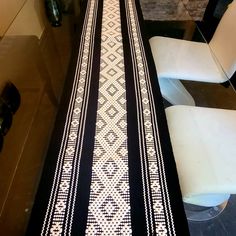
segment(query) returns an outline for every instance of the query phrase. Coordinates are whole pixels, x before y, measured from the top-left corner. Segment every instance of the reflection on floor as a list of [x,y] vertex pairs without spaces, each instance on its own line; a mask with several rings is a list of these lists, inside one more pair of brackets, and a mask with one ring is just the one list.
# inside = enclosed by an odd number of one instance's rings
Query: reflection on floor
[[236,110],[236,93],[231,85],[227,88],[220,84],[216,84],[196,82],[186,81],[181,81],[189,92],[193,97],[195,101],[197,106],[208,107],[217,108],[228,109],[232,109]]

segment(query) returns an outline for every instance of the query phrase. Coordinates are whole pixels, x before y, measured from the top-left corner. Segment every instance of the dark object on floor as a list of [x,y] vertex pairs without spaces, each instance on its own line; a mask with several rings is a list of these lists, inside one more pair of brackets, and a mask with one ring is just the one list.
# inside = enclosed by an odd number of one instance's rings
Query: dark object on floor
[[8,107],[13,114],[17,111],[20,105],[21,99],[20,94],[18,90],[13,83],[9,82],[7,82],[4,87],[1,93],[1,98]]
[[61,26],[62,16],[61,2],[58,0],[45,0],[45,4],[46,14],[48,18],[49,21],[53,27],[56,27]]
[[12,124],[13,115],[18,109],[20,105],[21,99],[20,93],[13,83],[9,82],[5,82],[7,83],[4,85],[0,95],[0,152],[1,152],[3,145],[4,137],[2,136],[5,136],[9,130]]

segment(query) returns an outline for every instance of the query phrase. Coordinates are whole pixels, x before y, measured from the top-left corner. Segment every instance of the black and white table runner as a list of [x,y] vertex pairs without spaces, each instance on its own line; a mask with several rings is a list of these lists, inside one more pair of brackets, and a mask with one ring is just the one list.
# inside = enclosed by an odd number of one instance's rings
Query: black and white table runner
[[177,235],[189,235],[185,215],[183,209],[174,160],[171,150],[161,97],[152,60],[147,42],[143,38],[142,21],[139,5],[133,0],[88,0],[84,13],[84,20],[82,25],[72,85],[67,87],[69,95],[65,96],[56,124],[53,141],[48,154],[43,175],[33,210],[27,233],[29,235]]

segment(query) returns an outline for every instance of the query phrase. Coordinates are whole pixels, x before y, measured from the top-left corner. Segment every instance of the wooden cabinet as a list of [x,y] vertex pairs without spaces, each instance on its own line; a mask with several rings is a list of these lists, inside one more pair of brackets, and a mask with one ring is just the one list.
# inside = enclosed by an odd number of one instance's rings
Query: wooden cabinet
[[33,203],[49,142],[51,135],[58,106],[62,92],[70,57],[72,40],[73,16],[69,14],[63,17],[62,27],[58,28],[52,28],[45,17],[42,0],[0,0],[0,85],[8,80],[14,83],[21,95],[21,104],[19,109],[14,116],[12,126],[7,134],[4,138],[4,143],[2,151],[0,154],[0,235],[6,235],[17,236],[24,235],[24,233]]
[[0,43],[0,83],[9,80],[14,83],[18,89],[21,95],[21,104],[19,109],[14,116],[12,126],[7,134],[4,138],[4,143],[2,151],[0,154],[0,208],[1,212],[0,219],[0,230],[2,235],[19,235],[23,232],[25,225],[22,221],[26,221],[32,204],[38,181],[44,160],[57,109],[57,101],[53,93],[52,88],[48,80],[48,73],[39,50],[38,38],[34,36],[5,36]]
[[2,37],[4,35],[8,28],[11,24],[18,13],[23,6],[26,1],[27,0],[1,0],[0,3],[0,37]]

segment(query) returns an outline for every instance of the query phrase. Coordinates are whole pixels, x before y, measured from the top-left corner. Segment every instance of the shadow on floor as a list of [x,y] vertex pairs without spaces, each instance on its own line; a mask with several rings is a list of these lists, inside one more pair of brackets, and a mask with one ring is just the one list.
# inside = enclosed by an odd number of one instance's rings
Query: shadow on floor
[[231,85],[227,88],[220,84],[209,83],[205,83],[188,81],[181,81],[185,87],[193,97],[195,101],[197,106],[208,107],[226,109],[231,109],[236,110],[236,93],[232,87]]

